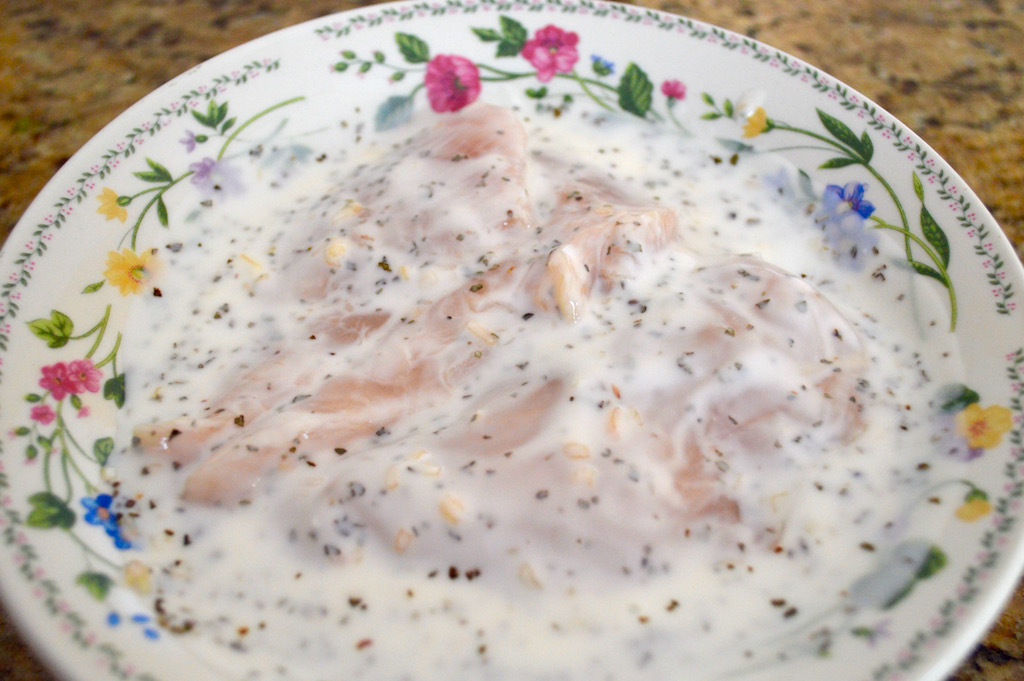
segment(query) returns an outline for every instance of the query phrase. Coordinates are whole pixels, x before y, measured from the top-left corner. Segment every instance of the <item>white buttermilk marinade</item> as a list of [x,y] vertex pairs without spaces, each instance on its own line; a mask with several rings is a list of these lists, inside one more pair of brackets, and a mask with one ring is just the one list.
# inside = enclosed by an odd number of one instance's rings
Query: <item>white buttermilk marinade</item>
[[125,342],[129,396],[123,418],[126,446],[115,460],[124,528],[139,549],[130,558],[150,573],[150,599],[162,623],[236,678],[387,679],[662,679],[689,668],[707,676],[757,660],[759,642],[838,602],[884,547],[886,526],[928,481],[926,468],[893,458],[893,452],[927,452],[927,399],[961,370],[950,334],[924,335],[945,311],[921,294],[905,300],[891,283],[837,267],[803,199],[782,180],[793,170],[771,154],[733,157],[714,144],[607,119],[535,120],[479,104],[455,115],[423,117],[407,129],[338,151],[280,177],[261,177],[253,160],[248,195],[207,201],[186,234],[158,249],[158,290],[135,308]]

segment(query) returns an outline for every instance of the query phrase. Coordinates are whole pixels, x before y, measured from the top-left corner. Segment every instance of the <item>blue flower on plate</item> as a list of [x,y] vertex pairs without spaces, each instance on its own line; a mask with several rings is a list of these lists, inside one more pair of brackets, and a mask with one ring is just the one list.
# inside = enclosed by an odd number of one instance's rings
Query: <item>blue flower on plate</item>
[[871,251],[877,244],[878,238],[876,232],[867,228],[866,221],[876,210],[871,202],[865,199],[866,185],[853,182],[844,186],[828,185],[823,194],[821,210],[815,216],[816,221],[822,228],[826,242],[840,263],[855,269],[861,268],[864,263],[863,254]]
[[614,74],[615,67],[614,63],[601,57],[601,56],[595,54],[591,56],[592,67],[595,74],[602,77]]
[[144,636],[150,640],[158,640],[160,635],[158,630],[153,625],[153,619],[150,615],[139,613],[123,618],[117,611],[111,611],[107,617],[107,624],[112,628],[118,627],[125,620],[140,627]]
[[115,514],[111,509],[113,498],[108,494],[100,494],[93,498],[87,497],[81,498],[81,504],[86,511],[84,518],[85,522],[91,525],[102,527],[108,536],[112,538],[115,547],[121,550],[131,548],[131,544],[123,535]]

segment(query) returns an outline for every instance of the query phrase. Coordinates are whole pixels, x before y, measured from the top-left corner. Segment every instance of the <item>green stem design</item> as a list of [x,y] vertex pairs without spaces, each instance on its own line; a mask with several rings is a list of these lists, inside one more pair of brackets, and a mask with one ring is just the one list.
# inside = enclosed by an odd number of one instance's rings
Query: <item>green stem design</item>
[[105,334],[111,311],[112,306],[108,304],[101,320],[93,327],[82,334],[75,336],[71,336],[68,340],[79,340],[84,339],[98,332],[97,337],[89,351],[85,354],[85,358],[90,358],[97,350]]
[[[96,488],[89,480],[78,464],[68,451],[63,451],[62,455],[75,473],[81,480],[85,486],[87,493],[91,494],[95,492]],[[71,438],[76,448],[85,456],[94,462],[96,460],[84,451],[73,438]]]
[[155,186],[144,189],[140,191],[135,194],[128,196],[128,201],[125,202],[125,206],[126,205],[135,199],[145,194],[150,193],[156,191],[161,191],[163,188],[163,186]]
[[69,466],[70,457],[67,450],[66,430],[63,425],[60,421],[59,431],[61,443],[61,471],[65,486],[65,491],[64,502],[70,505],[73,498],[74,489],[72,484]]
[[[926,254],[939,273],[943,284],[947,290],[951,309],[950,331],[955,330],[958,314],[958,305],[955,291],[946,268],[941,258],[928,243],[914,234],[908,229],[889,224],[876,217],[872,217],[876,228],[894,231],[902,234],[907,242],[917,244]],[[914,259],[908,256],[908,262],[915,263]]]
[[109,363],[112,364],[112,371],[116,376],[116,357],[122,338],[122,334],[118,331],[114,345],[110,352],[99,362],[93,365],[98,369]]
[[77,543],[82,550],[90,556],[98,560],[106,565],[116,572],[120,572],[124,567],[117,564],[95,550],[70,530],[66,530],[67,534]]
[[674,113],[674,106],[672,105],[667,106],[668,117],[677,129],[689,136],[691,134],[687,128],[678,120]]
[[[45,488],[47,492],[53,493],[53,488],[51,476],[51,458],[53,454],[52,442],[43,453],[43,479]],[[58,420],[62,405],[62,404],[58,403],[57,408]]]
[[[193,170],[188,172],[173,180],[169,183],[159,188],[158,192],[147,202],[130,231],[131,237],[130,242],[130,246],[133,251],[136,249],[136,240],[143,220],[152,206],[159,200],[161,200],[163,196],[167,191],[186,178],[194,174]],[[124,238],[121,239],[123,244]]]
[[[132,199],[155,192],[143,208],[130,229],[121,240],[121,245],[130,234],[130,248],[134,251],[137,247],[137,239],[142,223],[152,207],[163,198],[164,194],[183,180],[193,175],[195,171],[190,170],[164,185],[144,189],[128,197]],[[237,127],[225,140],[216,157],[217,162],[222,160],[229,147],[237,139],[241,132],[258,120],[279,109],[303,100],[305,96],[298,96],[293,98],[280,102],[256,114]]]
[[613,111],[614,109],[601,99],[596,96],[590,89],[585,79],[579,76],[577,72],[574,70],[571,75],[580,86],[584,93],[592,100],[601,107],[609,111]]
[[298,96],[274,105],[253,116],[234,130],[224,143],[219,152],[216,158],[218,161],[222,159],[228,148],[240,133],[256,121],[265,116],[283,107],[296,103],[305,99],[304,96]]
[[958,313],[956,294],[947,270],[940,255],[926,242],[915,235],[911,231],[908,217],[902,203],[893,188],[881,174],[855,150],[835,140],[821,134],[772,120],[769,130],[776,129],[802,135],[822,142],[839,151],[856,165],[863,167],[883,188],[890,198],[898,213],[902,227],[892,225],[876,217],[871,218],[877,228],[895,231],[903,235],[905,255],[907,263],[925,265],[915,258],[911,244],[917,244],[924,252],[940,276],[941,282],[947,290],[950,303],[950,331],[955,329]]

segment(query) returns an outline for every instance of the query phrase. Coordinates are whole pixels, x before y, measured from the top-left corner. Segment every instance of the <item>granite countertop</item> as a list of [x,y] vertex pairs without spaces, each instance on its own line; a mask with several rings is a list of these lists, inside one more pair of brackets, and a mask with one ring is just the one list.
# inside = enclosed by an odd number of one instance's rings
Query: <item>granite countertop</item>
[[[644,0],[638,3],[707,21],[767,42],[827,71],[875,100],[918,133],[955,167],[995,216],[1021,254],[1024,247],[1024,4],[1000,0],[848,0],[842,3],[794,0]],[[299,3],[282,0],[152,0],[146,1],[74,0],[52,3],[35,0],[5,0],[0,6],[0,234],[4,239],[34,196],[72,154],[120,112],[170,78],[233,46],[294,23],[371,2],[344,0],[315,0]],[[956,681],[1007,681],[1024,679],[1024,582],[984,640],[951,678]],[[0,679],[45,681],[51,678],[24,644],[0,606]]]

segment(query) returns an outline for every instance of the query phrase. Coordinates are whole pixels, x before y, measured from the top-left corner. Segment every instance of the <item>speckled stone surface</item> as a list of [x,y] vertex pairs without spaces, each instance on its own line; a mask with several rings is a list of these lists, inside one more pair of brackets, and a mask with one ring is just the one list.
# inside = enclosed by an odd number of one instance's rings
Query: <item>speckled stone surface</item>
[[[740,32],[791,53],[837,77],[882,105],[924,138],[965,178],[995,216],[1021,254],[1024,238],[1024,3],[1017,0],[848,0],[838,3],[815,0],[641,0],[638,4],[683,14]],[[34,196],[71,155],[116,115],[172,77],[233,46],[298,22],[368,3],[348,0],[295,2],[280,0],[148,0],[144,2],[112,2],[105,0],[0,0],[0,238],[5,238]],[[1024,677],[1024,588],[1022,584],[985,639],[951,678],[956,681],[1021,681]],[[0,607],[0,679],[7,681],[48,681],[52,678],[28,649],[6,613]]]

